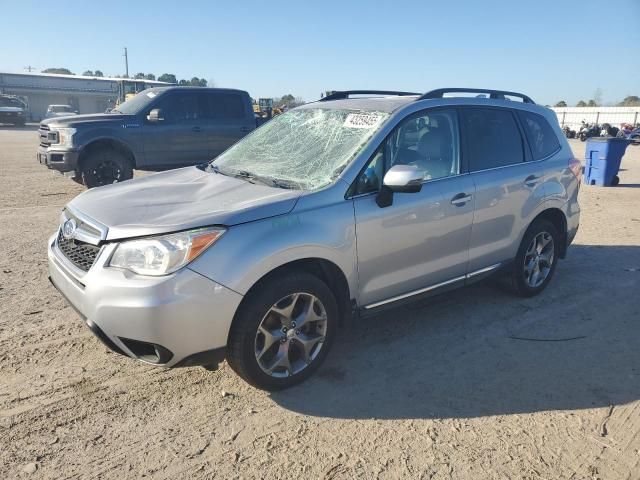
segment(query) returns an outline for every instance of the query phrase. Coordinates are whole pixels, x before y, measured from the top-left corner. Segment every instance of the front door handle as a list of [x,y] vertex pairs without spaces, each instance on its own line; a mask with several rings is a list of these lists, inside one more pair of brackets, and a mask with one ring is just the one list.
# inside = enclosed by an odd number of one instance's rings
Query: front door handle
[[193,132],[201,132],[202,130],[203,129],[199,126],[194,126],[192,129]]
[[471,200],[472,196],[469,194],[464,193],[460,193],[456,195],[451,199],[451,204],[455,206],[462,206],[469,202]]
[[529,187],[534,187],[539,183],[540,177],[539,177],[535,175],[530,175],[525,179],[524,184]]

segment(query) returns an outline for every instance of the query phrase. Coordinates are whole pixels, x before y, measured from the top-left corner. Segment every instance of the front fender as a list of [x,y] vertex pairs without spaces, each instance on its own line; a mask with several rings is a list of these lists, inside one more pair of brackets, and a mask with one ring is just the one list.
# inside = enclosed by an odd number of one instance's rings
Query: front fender
[[90,147],[98,142],[112,142],[118,145],[122,148],[132,153],[132,154],[137,165],[139,159],[143,158],[144,153],[142,132],[132,132],[128,129],[122,128],[123,132],[120,132],[118,128],[110,127],[105,127],[101,128],[93,128],[87,131],[78,131],[75,136],[74,140],[77,144],[81,155]]
[[254,284],[271,271],[288,263],[301,259],[318,258],[332,262],[342,271],[347,280],[352,299],[356,297],[357,287],[356,248],[353,206],[351,201],[343,199],[335,204],[314,208],[304,208],[304,197],[291,213],[284,215],[231,227],[216,244],[193,262],[189,268],[241,294],[245,295]]

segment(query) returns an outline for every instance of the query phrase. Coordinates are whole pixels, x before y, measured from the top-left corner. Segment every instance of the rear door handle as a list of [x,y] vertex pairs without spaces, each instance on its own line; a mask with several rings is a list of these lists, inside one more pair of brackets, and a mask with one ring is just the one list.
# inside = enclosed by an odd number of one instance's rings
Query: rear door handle
[[202,130],[203,129],[199,126],[194,126],[193,128],[192,126],[192,131],[195,132],[201,132]]
[[469,194],[464,193],[460,193],[456,195],[451,199],[451,204],[457,206],[462,206],[469,202],[471,200],[472,196]]
[[524,184],[529,187],[533,187],[537,185],[539,183],[540,177],[539,177],[535,175],[530,175],[525,179]]

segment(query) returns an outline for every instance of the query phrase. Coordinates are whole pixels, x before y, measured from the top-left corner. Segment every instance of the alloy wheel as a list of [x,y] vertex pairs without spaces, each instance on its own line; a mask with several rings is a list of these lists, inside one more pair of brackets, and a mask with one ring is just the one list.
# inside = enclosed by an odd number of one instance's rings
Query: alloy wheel
[[554,243],[553,238],[550,233],[544,231],[537,234],[532,240],[525,253],[524,260],[524,279],[528,286],[532,288],[536,288],[543,284],[550,273],[555,259],[554,254]]
[[262,371],[271,376],[279,378],[292,376],[301,372],[310,365],[320,352],[325,342],[327,331],[327,316],[325,308],[321,301],[314,295],[307,293],[299,292],[286,296],[274,304],[263,318],[258,328],[255,338],[255,358]]

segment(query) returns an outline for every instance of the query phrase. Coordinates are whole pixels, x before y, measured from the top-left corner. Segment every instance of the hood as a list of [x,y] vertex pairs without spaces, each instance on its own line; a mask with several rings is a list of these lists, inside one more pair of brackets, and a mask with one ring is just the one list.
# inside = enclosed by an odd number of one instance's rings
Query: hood
[[68,206],[108,227],[107,240],[158,234],[213,225],[230,226],[285,214],[292,210],[303,191],[281,189],[253,184],[243,180],[212,172],[205,172],[196,167],[189,167],[149,175],[133,180],[88,190],[71,201]]
[[95,114],[89,114],[77,115],[71,114],[71,116],[57,117],[53,117],[45,119],[41,123],[45,125],[54,126],[60,126],[71,127],[80,126],[85,123],[95,124],[96,122],[115,123],[120,123],[124,120],[132,117],[132,115],[116,114],[110,114],[99,113]]

